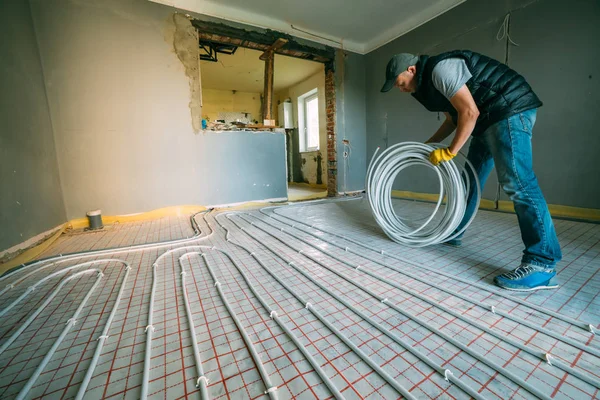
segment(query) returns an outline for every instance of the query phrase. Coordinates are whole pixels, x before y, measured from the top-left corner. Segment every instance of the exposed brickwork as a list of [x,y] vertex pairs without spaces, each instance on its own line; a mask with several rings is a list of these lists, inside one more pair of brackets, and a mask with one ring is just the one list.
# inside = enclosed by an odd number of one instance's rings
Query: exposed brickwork
[[335,73],[330,69],[326,71],[325,82],[326,117],[327,143],[327,186],[328,196],[337,196],[337,163],[336,140],[335,120],[336,112]]

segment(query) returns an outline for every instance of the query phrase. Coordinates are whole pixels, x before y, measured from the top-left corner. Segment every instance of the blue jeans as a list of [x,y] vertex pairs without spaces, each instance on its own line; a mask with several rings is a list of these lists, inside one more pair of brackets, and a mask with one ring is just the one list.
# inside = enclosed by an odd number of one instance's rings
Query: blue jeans
[[[479,179],[482,190],[489,175],[495,164],[499,181],[503,189],[513,202],[518,219],[522,239],[525,246],[522,262],[544,267],[553,267],[562,257],[560,246],[547,205],[532,168],[532,149],[531,140],[533,127],[535,123],[537,110],[532,109],[498,122],[488,128],[480,137],[472,137],[467,157],[474,167]],[[475,211],[476,201],[476,190],[472,184],[468,197],[466,213],[458,229],[462,228]],[[467,169],[471,182],[473,179],[471,170]]]

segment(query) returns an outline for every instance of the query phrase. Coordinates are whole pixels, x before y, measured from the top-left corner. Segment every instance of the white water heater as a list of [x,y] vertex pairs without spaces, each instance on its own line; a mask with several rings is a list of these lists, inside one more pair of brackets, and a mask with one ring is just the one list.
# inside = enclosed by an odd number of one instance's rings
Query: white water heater
[[286,129],[293,129],[293,106],[291,102],[281,102],[278,107],[278,125]]

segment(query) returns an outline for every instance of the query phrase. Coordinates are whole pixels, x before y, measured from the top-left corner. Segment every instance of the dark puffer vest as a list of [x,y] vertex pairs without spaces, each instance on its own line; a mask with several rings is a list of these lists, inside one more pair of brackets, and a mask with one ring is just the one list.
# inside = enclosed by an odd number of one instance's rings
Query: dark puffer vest
[[457,124],[457,112],[452,105],[434,86],[432,80],[432,72],[437,63],[448,58],[463,58],[473,77],[465,84],[469,89],[480,112],[477,123],[472,135],[477,136],[482,134],[488,127],[497,122],[524,111],[542,106],[542,103],[523,76],[502,63],[481,54],[469,51],[457,50],[430,57],[425,55],[420,56],[416,68],[417,90],[412,95],[430,111],[439,112],[448,112],[453,118],[454,123]]

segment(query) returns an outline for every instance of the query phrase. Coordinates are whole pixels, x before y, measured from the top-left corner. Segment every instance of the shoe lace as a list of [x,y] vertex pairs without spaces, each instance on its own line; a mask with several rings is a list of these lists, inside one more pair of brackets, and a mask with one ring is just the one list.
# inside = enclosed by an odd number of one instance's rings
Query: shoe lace
[[522,265],[511,271],[503,275],[508,279],[515,280],[520,279],[524,277],[530,273],[533,272],[533,268],[529,265]]

